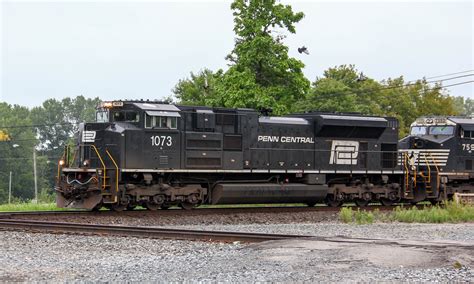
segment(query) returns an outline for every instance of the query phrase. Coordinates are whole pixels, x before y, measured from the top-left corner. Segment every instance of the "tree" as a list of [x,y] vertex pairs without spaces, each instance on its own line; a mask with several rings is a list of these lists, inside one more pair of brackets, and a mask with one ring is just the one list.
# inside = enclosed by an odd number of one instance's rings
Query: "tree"
[[324,77],[317,78],[306,98],[298,103],[298,109],[305,111],[313,110],[339,112],[358,112],[366,114],[372,114],[381,112],[376,100],[377,94],[374,90],[378,90],[381,85],[374,80],[365,76],[356,69],[354,65],[342,65],[324,71]]
[[[301,12],[295,13],[289,5],[276,4],[274,0],[235,0],[231,5],[234,17],[234,31],[236,35],[234,50],[225,58],[231,63],[229,69],[225,72],[220,70],[214,74],[206,69],[196,75],[192,73],[190,79],[181,80],[176,86],[173,91],[180,103],[187,104],[232,107],[273,108],[276,114],[283,114],[293,111],[296,102],[304,98],[310,86],[302,71],[304,64],[299,60],[288,56],[288,47],[284,45],[285,31],[295,34],[295,25],[305,16]],[[207,78],[208,90],[204,87]]]
[[216,101],[217,93],[216,86],[218,82],[222,77],[223,70],[220,70],[214,74],[211,70],[206,68],[200,71],[195,75],[192,71],[189,78],[179,80],[178,84],[174,87],[173,92],[180,103],[184,105],[212,105]]
[[235,46],[231,53],[226,57],[231,63],[229,70],[224,74],[222,82],[219,86],[219,93],[221,97],[216,103],[229,107],[273,108],[276,114],[284,114],[292,111],[295,103],[306,95],[310,85],[302,71],[304,64],[299,60],[288,56],[288,47],[283,44],[284,32],[296,33],[295,26],[305,15],[301,12],[295,13],[289,5],[276,4],[274,0],[235,0],[231,6],[234,17],[234,31],[237,37]]
[[452,97],[443,93],[441,85],[431,85],[424,80],[420,80],[410,83],[405,82],[403,76],[378,82],[364,75],[352,65],[342,65],[326,70],[323,78],[317,78],[306,98],[297,105],[300,110],[304,111],[313,110],[347,112],[357,112],[370,115],[391,116],[398,118],[400,125],[400,136],[407,135],[410,125],[417,117],[429,115],[454,115],[459,113],[459,103]]
[[9,172],[12,172],[13,179],[12,190],[15,196],[27,199],[33,197],[33,163],[32,154],[36,141],[34,132],[32,128],[27,126],[31,125],[30,113],[28,108],[16,105],[14,106],[4,103],[0,103],[0,131],[9,135],[9,141],[4,141],[0,142],[0,203],[7,201],[8,192]]

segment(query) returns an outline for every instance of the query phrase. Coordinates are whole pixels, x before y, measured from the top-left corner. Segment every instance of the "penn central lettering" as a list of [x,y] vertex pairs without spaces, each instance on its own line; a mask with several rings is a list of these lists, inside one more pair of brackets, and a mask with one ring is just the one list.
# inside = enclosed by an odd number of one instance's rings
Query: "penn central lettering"
[[280,143],[278,142],[285,143],[307,143],[314,144],[314,142],[313,137],[299,137],[279,136],[273,136],[259,135],[258,137],[258,141],[265,142],[273,142]]

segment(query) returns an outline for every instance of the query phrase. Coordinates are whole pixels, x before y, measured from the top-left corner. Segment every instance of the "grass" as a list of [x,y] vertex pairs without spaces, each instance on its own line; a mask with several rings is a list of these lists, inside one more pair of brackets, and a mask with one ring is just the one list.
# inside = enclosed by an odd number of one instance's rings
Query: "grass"
[[375,213],[379,213],[378,212],[377,210],[373,212],[368,211],[364,210],[361,211],[359,208],[355,211],[350,207],[342,207],[339,216],[342,222],[347,223],[354,223],[354,222],[359,225],[366,224],[372,224],[375,220]]
[[37,203],[27,202],[24,202],[20,203],[4,204],[0,205],[0,212],[6,212],[25,211],[61,211],[66,209],[56,207],[56,203]]
[[418,223],[449,223],[470,222],[474,221],[474,206],[466,204],[461,204],[451,201],[439,206],[429,206],[419,209],[416,207],[409,207],[397,206],[392,212],[384,213],[374,210],[372,212],[358,209],[356,211],[349,207],[345,207],[341,208],[339,215],[340,220],[345,223],[370,224],[376,221],[383,222],[393,222]]
[[413,223],[454,223],[474,221],[474,206],[465,204],[462,204],[451,201],[446,203],[442,206],[436,206],[426,207],[422,209],[419,209],[415,207],[409,208],[397,207],[392,213],[392,217],[394,221]]

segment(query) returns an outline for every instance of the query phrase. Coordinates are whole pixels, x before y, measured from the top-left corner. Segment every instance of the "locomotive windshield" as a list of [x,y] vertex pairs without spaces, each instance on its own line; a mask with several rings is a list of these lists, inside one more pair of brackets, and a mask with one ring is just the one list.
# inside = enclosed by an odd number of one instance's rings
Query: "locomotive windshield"
[[105,108],[100,108],[102,109],[98,109],[96,113],[96,122],[101,123],[109,122],[109,110]]
[[454,127],[452,126],[448,126],[444,125],[446,126],[434,126],[430,127],[429,131],[430,135],[453,135],[454,131]]
[[454,133],[454,126],[442,125],[439,125],[435,126],[412,126],[410,134],[414,136],[433,135],[453,135]]
[[414,136],[419,136],[428,134],[427,133],[427,127],[425,126],[413,126],[411,129],[411,130],[410,134]]

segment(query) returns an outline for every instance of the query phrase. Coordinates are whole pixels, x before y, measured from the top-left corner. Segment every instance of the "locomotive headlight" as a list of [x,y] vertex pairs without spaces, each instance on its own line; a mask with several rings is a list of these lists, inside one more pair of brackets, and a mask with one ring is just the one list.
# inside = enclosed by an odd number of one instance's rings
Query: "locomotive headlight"
[[60,166],[62,166],[66,163],[65,162],[64,160],[60,160],[59,163]]
[[84,167],[88,167],[90,165],[90,161],[89,160],[85,160],[84,159],[83,164]]

